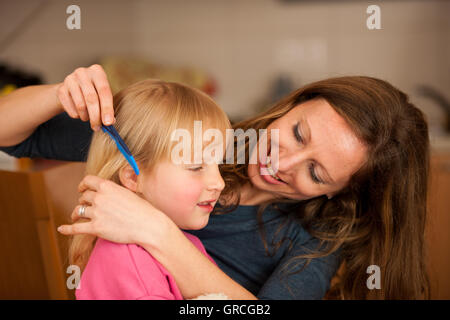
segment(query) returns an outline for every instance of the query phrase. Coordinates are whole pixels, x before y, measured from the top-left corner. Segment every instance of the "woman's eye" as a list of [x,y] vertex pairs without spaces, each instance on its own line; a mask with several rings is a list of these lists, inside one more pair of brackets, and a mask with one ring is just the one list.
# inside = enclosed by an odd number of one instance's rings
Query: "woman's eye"
[[[312,164],[311,163],[308,167],[310,174],[311,178],[315,184],[323,184],[324,182],[319,179],[316,174],[314,169],[314,165]],[[297,124],[293,126],[293,132],[295,137],[298,142],[303,143],[303,139],[299,129],[299,123],[297,123]]]
[[198,171],[202,169],[204,167],[200,166],[202,167],[189,168],[189,170],[194,171]]
[[294,135],[298,142],[303,143],[303,139],[299,132],[299,123],[298,123],[294,126],[293,127],[293,131]]
[[320,180],[315,173],[313,164],[310,164],[309,166],[310,176],[311,174],[311,179],[312,179],[314,183],[319,184],[323,184],[323,181]]

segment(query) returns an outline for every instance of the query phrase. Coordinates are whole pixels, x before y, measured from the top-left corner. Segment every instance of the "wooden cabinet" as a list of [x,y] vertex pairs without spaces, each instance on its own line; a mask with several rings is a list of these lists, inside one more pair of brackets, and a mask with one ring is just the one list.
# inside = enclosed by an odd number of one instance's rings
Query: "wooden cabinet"
[[70,222],[70,215],[78,201],[77,187],[84,175],[85,163],[72,163],[57,161],[35,162],[29,169],[13,171],[0,171],[0,299],[74,299],[74,290],[68,290],[66,285],[67,253],[69,238],[60,234],[56,230],[57,226]]
[[426,233],[428,256],[429,271],[431,283],[431,295],[432,299],[450,299],[450,152],[440,152],[436,151],[432,153],[431,164],[430,185],[428,203],[429,213]]

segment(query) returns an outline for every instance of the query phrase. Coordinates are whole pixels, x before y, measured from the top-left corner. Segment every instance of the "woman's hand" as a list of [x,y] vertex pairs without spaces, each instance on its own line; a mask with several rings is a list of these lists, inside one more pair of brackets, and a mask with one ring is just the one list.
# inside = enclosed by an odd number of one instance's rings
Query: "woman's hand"
[[82,194],[79,200],[80,205],[76,206],[72,214],[72,220],[75,221],[79,219],[79,209],[82,204],[86,206],[84,217],[90,220],[87,222],[59,226],[58,231],[65,235],[82,234],[92,234],[110,241],[121,243],[133,243],[141,245],[148,245],[161,243],[159,239],[166,239],[166,232],[173,223],[166,215],[152,206],[149,202],[127,189],[111,181],[94,176],[88,175],[80,183],[78,189]]
[[72,73],[65,78],[64,82],[60,83],[57,89],[57,97],[65,112],[72,118],[79,118],[83,121],[90,121],[91,126],[94,131],[100,130],[101,124],[110,125],[115,122],[113,106],[113,98],[109,83],[105,72],[100,65],[95,64],[87,68],[78,68]]

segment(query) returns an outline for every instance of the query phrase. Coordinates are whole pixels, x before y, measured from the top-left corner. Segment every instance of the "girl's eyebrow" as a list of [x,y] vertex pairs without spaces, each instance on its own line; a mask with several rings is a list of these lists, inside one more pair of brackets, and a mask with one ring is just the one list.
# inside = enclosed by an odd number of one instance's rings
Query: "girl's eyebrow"
[[[307,121],[304,117],[300,117],[299,122],[299,128],[301,132],[303,139],[304,144],[310,143],[312,139],[312,135],[310,127]],[[335,184],[336,182],[335,181],[330,175],[326,169],[319,161],[315,160],[314,159],[314,163],[315,163],[319,166],[320,166],[321,170],[325,176],[327,183],[331,184]]]

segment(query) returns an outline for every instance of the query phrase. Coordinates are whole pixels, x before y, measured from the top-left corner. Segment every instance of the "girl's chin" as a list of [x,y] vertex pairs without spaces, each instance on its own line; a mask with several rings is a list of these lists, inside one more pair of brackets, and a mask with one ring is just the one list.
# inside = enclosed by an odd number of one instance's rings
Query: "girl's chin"
[[184,230],[191,230],[195,231],[196,230],[200,230],[206,227],[207,225],[207,223],[200,224],[200,223],[198,224],[190,225],[186,228],[181,228]]
[[191,221],[187,224],[186,224],[182,227],[180,227],[181,229],[186,230],[199,230],[204,228],[207,226],[209,219],[209,215],[207,215],[204,217],[195,219],[195,221]]

